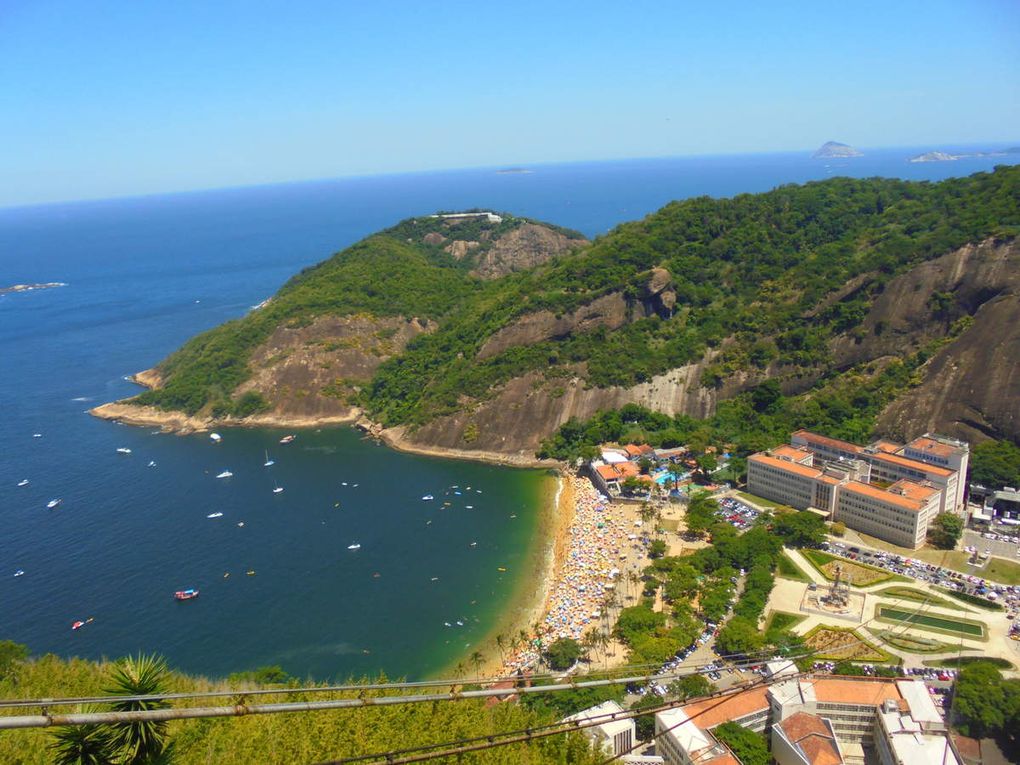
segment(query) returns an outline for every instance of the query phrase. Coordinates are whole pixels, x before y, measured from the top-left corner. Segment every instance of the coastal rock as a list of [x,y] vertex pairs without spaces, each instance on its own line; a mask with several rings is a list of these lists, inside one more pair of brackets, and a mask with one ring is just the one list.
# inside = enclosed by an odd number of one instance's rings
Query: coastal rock
[[585,243],[584,239],[570,238],[563,233],[541,225],[530,223],[525,223],[497,239],[490,248],[479,256],[472,273],[484,279],[495,279],[510,273],[535,267],[558,255],[565,253]]
[[939,151],[933,151],[918,155],[907,160],[912,163],[938,162],[941,161],[955,161],[961,157],[958,156]]

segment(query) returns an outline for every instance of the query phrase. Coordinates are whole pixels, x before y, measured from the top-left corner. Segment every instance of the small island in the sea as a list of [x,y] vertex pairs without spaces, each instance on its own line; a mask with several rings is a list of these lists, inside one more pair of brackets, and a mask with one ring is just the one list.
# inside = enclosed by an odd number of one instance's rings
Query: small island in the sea
[[852,146],[846,144],[833,141],[828,141],[819,148],[811,157],[815,159],[844,158],[860,157],[864,155]]
[[511,167],[509,168],[502,168],[497,170],[495,174],[530,174],[534,172],[533,170],[527,168],[517,167]]
[[67,283],[57,282],[50,282],[50,283],[16,284],[8,287],[0,288],[0,295],[38,290],[49,289],[67,286]]
[[1020,153],[1020,147],[1011,147],[1002,150],[956,153],[951,153],[940,151],[931,151],[920,154],[908,159],[910,163],[920,163],[933,162],[952,161],[969,158],[994,157],[1005,156],[1011,154]]

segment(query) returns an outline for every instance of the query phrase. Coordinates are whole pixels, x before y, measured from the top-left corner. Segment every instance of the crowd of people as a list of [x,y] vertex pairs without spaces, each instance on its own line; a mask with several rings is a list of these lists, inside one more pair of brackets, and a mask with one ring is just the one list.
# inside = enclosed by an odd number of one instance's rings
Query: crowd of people
[[589,480],[574,476],[564,476],[563,481],[570,481],[574,499],[574,514],[569,527],[569,539],[546,602],[544,615],[536,632],[522,645],[516,646],[507,657],[505,669],[510,672],[535,666],[542,650],[560,638],[571,638],[579,642],[592,627],[601,625],[608,593],[616,588],[627,548],[635,542],[627,537],[635,537],[621,513],[613,511],[607,498],[599,494]]

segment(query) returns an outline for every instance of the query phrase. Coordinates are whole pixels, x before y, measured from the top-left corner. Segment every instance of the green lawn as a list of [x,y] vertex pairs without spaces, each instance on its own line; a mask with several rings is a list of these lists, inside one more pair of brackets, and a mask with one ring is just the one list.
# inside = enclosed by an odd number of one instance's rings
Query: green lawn
[[985,626],[978,622],[927,614],[917,611],[909,611],[879,604],[875,614],[880,620],[898,623],[905,623],[941,632],[975,638],[984,639],[986,632]]
[[914,634],[907,634],[893,630],[879,629],[868,629],[870,633],[892,647],[901,650],[912,653],[941,653],[954,650],[956,646],[937,640]]
[[809,582],[813,580],[783,551],[778,558],[776,571],[778,576],[796,581]]
[[783,505],[742,491],[735,491],[735,495],[748,502],[769,509],[775,509]]
[[899,586],[891,586],[875,592],[874,595],[879,595],[898,600],[907,600],[950,608],[958,608],[959,605],[942,598],[931,595],[923,591],[909,587]]
[[984,662],[990,663],[1001,669],[1010,670],[1015,667],[1012,663],[1002,658],[979,655],[969,655],[955,658],[935,660],[924,662],[926,666],[942,668],[957,668],[969,664]]
[[775,630],[785,631],[795,626],[807,618],[806,615],[795,614],[779,611],[773,611],[769,616],[765,624],[764,631]]

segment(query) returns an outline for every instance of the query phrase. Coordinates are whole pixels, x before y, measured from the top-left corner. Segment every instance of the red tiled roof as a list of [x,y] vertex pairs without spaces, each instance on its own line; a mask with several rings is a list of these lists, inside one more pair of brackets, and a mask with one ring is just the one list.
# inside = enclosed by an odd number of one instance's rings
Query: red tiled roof
[[920,500],[898,494],[886,489],[856,481],[850,481],[840,490],[876,499],[882,502],[915,512],[919,512],[922,508],[923,504]]
[[869,456],[872,460],[914,469],[920,472],[946,477],[951,476],[954,471],[898,455],[881,452]]
[[805,430],[800,430],[791,435],[796,436],[800,436],[810,443],[815,443],[854,453],[859,453],[863,451],[863,447],[857,445],[849,442],[831,438]]
[[822,475],[822,471],[818,469],[790,461],[777,458],[767,454],[753,454],[748,459],[749,462],[755,462],[777,468],[795,474],[811,478],[817,478]]

